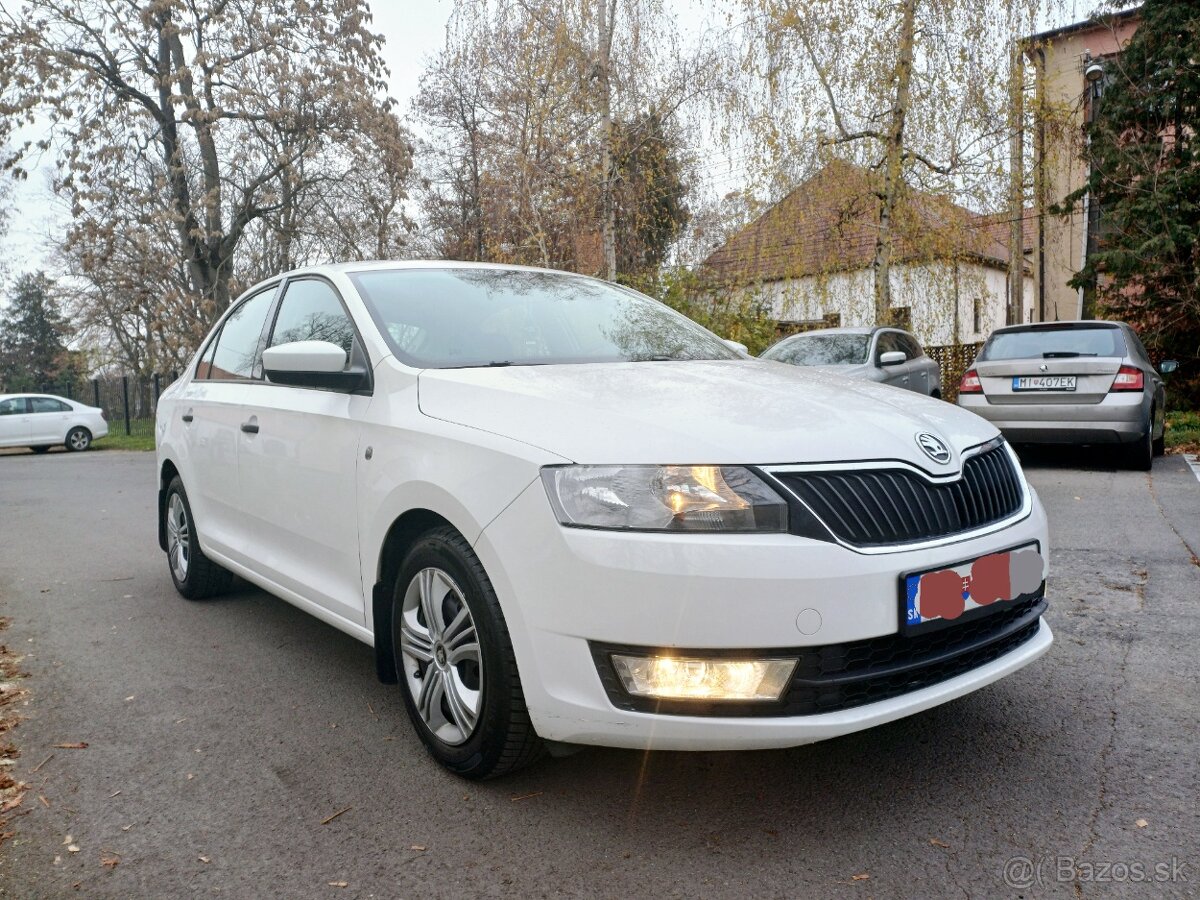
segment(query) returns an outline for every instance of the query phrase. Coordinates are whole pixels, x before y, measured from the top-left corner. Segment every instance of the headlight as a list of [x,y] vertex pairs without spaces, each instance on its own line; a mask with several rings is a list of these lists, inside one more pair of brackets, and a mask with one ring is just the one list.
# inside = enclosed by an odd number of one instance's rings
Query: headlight
[[783,532],[787,530],[787,507],[785,501],[752,472],[742,467],[698,466],[585,466],[544,467],[541,474],[559,522],[569,526],[656,531],[743,532]]

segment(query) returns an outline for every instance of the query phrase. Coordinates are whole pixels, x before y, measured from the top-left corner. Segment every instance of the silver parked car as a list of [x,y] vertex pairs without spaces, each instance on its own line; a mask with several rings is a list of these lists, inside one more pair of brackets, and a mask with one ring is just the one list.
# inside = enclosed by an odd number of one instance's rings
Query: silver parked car
[[[1125,323],[1089,320],[1011,326],[994,331],[961,381],[957,403],[994,423],[1012,443],[1121,444],[1130,466],[1148,471],[1154,456],[1163,454],[1166,398],[1163,381],[1134,330]],[[1178,367],[1176,361],[1164,361],[1160,370],[1165,375]]]
[[901,329],[886,327],[813,330],[784,338],[762,352],[761,358],[802,366],[809,366],[841,375],[887,384],[940,398],[940,366],[926,355],[919,341],[911,334]]

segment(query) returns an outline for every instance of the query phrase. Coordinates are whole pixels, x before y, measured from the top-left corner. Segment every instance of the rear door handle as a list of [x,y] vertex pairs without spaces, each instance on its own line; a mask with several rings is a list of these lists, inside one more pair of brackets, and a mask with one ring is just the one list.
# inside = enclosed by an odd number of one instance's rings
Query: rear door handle
[[181,416],[183,422],[187,423],[191,423],[194,418],[193,413],[189,412]]
[[241,424],[241,431],[248,434],[255,434],[259,433],[259,426],[257,422],[253,420]]

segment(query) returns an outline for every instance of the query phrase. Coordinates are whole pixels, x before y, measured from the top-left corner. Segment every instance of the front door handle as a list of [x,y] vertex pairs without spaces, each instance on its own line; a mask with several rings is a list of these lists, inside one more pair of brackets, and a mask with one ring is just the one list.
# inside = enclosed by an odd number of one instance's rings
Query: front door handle
[[191,423],[194,419],[193,413],[189,411],[181,416],[181,418],[184,423]]
[[242,423],[241,427],[241,431],[248,434],[257,434],[259,431],[259,426],[256,420],[252,418],[250,421]]

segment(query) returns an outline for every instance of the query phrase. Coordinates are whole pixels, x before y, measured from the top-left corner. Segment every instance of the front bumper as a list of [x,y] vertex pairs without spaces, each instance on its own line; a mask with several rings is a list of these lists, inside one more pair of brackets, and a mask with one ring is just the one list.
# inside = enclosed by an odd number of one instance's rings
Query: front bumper
[[776,748],[810,743],[897,719],[974,691],[1031,662],[1047,650],[1052,640],[1049,626],[1039,620],[1018,646],[967,671],[886,699],[836,711],[804,715],[665,714],[617,707],[606,690],[593,649],[596,645],[727,650],[806,648],[892,636],[899,630],[899,574],[927,570],[1035,541],[1047,552],[1046,519],[1037,501],[1029,516],[1000,531],[942,545],[894,553],[865,554],[834,544],[791,535],[634,534],[565,528],[557,523],[540,481],[535,482],[483,531],[475,548],[496,589],[509,626],[527,704],[536,730],[545,739],[620,747],[689,750]]
[[1149,399],[1141,392],[1107,394],[1099,403],[1007,403],[991,402],[982,394],[959,395],[958,405],[990,421],[1013,443],[1049,443],[1082,444],[1131,442],[1144,436],[1149,413]]

